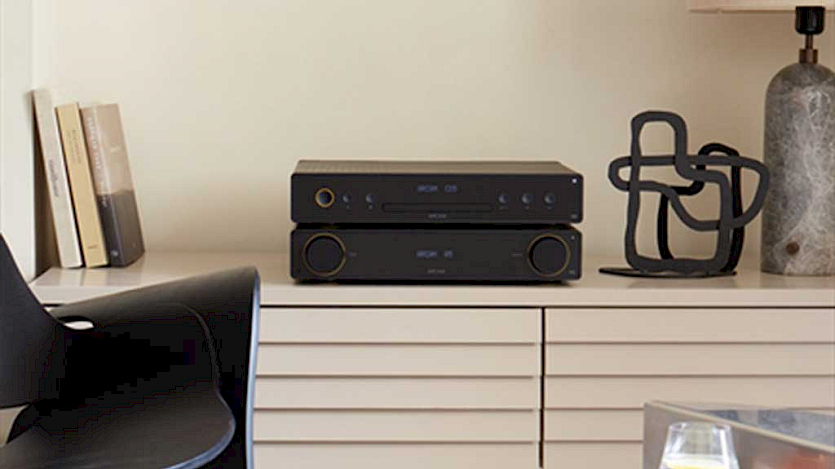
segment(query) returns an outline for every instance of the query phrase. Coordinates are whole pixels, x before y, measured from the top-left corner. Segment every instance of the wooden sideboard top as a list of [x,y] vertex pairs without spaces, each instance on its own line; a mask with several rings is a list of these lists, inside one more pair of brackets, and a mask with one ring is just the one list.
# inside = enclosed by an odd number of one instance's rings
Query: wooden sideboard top
[[564,285],[367,285],[297,284],[289,276],[288,257],[278,253],[250,252],[150,252],[128,268],[79,269],[71,270],[52,268],[31,283],[35,293],[44,304],[58,304],[80,300],[223,269],[252,265],[258,268],[262,281],[261,301],[264,306],[379,306],[602,307],[835,307],[835,277],[791,277],[760,273],[755,262],[743,262],[736,276],[712,279],[688,280],[656,280],[616,277],[598,274],[598,266],[623,264],[621,260],[585,259],[582,280]]

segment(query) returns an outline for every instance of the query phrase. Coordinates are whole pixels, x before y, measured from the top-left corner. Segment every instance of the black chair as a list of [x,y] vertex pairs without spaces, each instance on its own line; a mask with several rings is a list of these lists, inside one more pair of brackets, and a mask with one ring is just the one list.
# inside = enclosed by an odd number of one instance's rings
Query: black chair
[[[0,447],[0,469],[89,468],[228,468],[241,469],[252,467],[252,417],[259,308],[259,278],[255,268],[238,269],[145,288],[55,308],[48,313],[30,291],[16,267],[5,241],[0,235],[0,409],[25,406],[12,425],[7,445]],[[90,329],[76,330],[66,325],[83,321],[93,323]]]

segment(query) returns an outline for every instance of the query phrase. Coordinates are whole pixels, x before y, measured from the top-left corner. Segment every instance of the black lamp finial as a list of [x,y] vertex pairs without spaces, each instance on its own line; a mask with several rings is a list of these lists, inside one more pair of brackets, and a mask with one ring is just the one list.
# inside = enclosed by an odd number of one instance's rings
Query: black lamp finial
[[796,31],[800,34],[805,35],[805,48],[800,50],[800,63],[818,63],[818,52],[814,47],[814,36],[822,33],[824,29],[825,11],[825,7],[821,6],[798,6],[796,9]]

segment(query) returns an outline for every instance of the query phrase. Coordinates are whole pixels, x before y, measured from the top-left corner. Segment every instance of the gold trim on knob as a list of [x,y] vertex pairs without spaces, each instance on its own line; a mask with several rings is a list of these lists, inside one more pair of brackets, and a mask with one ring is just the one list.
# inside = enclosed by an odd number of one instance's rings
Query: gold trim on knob
[[[341,271],[345,264],[347,259],[347,253],[346,246],[340,238],[330,233],[318,233],[309,237],[303,246],[301,254],[302,261],[306,269],[315,275],[322,277],[329,277],[337,274]],[[309,263],[307,257],[307,250],[310,244],[314,241],[323,238],[328,238],[333,240],[338,243],[342,251],[341,261],[335,269],[327,272],[321,272],[312,268]]]
[[[571,259],[571,251],[569,245],[561,236],[551,233],[545,233],[536,237],[529,243],[526,255],[527,262],[530,268],[538,275],[545,277],[556,277],[563,273],[569,266]],[[566,259],[564,265],[557,272],[550,274],[543,273],[534,265],[532,260],[533,248],[538,242],[547,238],[553,239],[563,244],[566,251]]]
[[[334,192],[330,189],[326,187],[322,187],[315,192],[314,199],[315,203],[320,207],[325,209],[331,207],[335,202],[336,197]],[[330,202],[326,204],[320,203],[319,196],[324,193],[329,195]]]

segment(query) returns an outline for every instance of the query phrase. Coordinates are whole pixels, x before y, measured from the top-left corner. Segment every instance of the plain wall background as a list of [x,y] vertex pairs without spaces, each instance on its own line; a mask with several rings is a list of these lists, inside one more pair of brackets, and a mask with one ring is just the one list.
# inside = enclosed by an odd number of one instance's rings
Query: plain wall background
[[[610,160],[629,151],[629,119],[645,109],[668,109],[682,114],[690,125],[690,152],[713,139],[738,147],[742,154],[761,159],[764,97],[768,81],[780,68],[795,61],[803,39],[794,32],[792,13],[716,15],[687,13],[685,0],[405,0],[163,1],[62,0],[55,3],[53,79],[59,102],[117,101],[121,106],[147,247],[152,250],[287,250],[290,229],[288,183],[297,158],[363,159],[557,159],[585,174],[586,216],[581,226],[587,252],[621,256],[627,195],[612,188],[605,174]],[[674,252],[702,256],[711,253],[715,237],[675,230]],[[671,152],[671,133],[658,127],[646,134],[646,150]],[[835,36],[830,32],[818,40],[823,63],[832,67]],[[694,204],[697,215],[715,214],[715,190]],[[750,226],[745,251],[755,255],[759,244],[759,222]],[[654,231],[649,222],[641,240],[646,252],[654,252]],[[647,221],[655,218],[655,205],[643,209]]]

